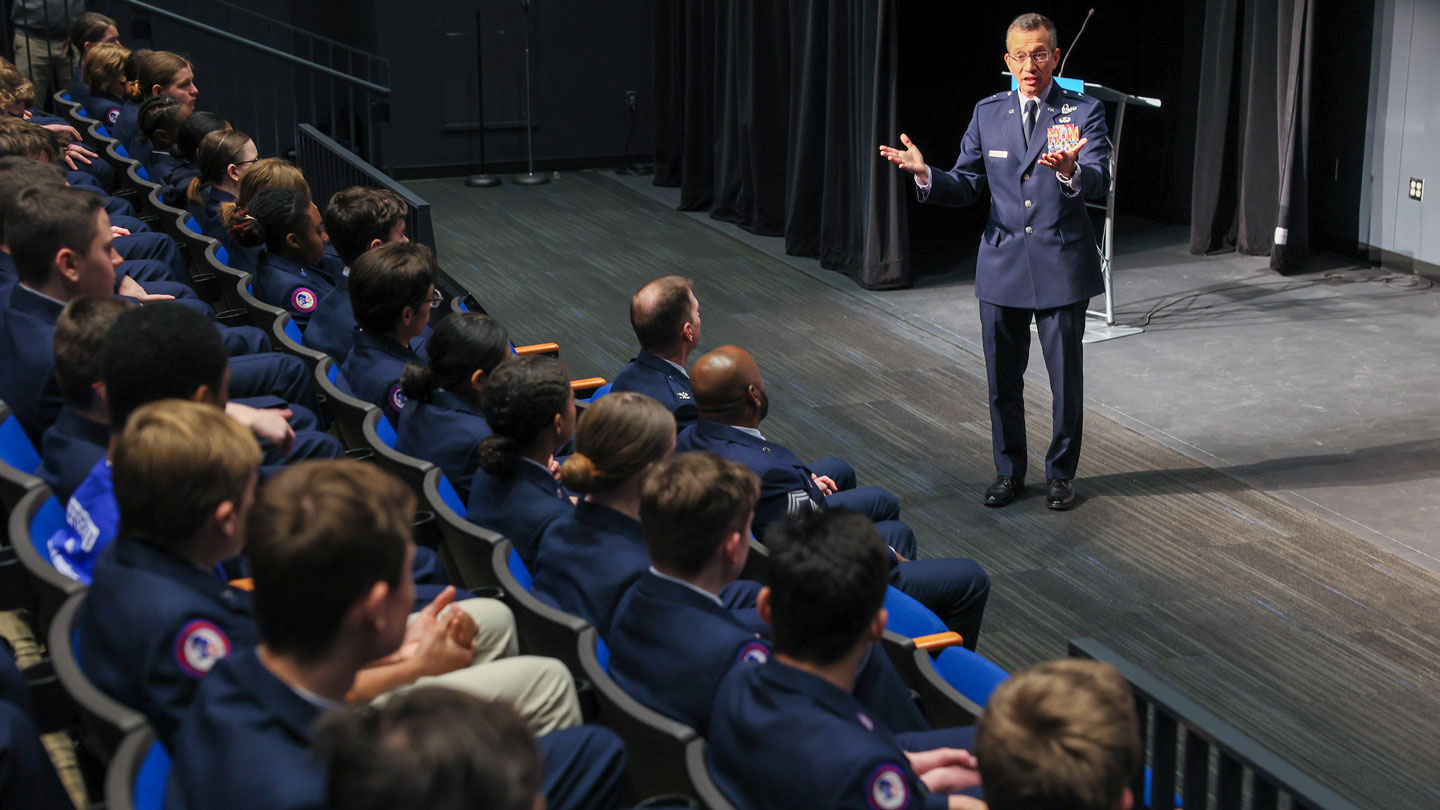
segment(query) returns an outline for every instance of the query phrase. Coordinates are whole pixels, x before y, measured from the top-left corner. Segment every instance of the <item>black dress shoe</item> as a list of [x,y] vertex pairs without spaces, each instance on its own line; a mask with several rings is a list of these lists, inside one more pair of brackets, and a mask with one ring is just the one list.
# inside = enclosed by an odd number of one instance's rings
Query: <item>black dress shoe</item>
[[1046,504],[1048,508],[1056,510],[1065,510],[1071,508],[1076,500],[1076,495],[1071,481],[1063,479],[1048,479],[1048,488]]
[[989,488],[985,491],[983,501],[984,505],[992,507],[1004,506],[1012,502],[1024,489],[1023,478],[1004,476],[998,476]]

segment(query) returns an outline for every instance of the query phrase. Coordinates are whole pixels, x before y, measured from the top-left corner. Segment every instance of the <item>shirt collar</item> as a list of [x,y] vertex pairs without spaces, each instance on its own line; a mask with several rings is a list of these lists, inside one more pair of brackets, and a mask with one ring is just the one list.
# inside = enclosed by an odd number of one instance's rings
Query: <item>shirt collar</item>
[[732,428],[741,432],[759,439],[765,442],[765,438],[759,429],[755,428],[733,425],[731,425]]
[[[66,307],[66,302],[40,292],[21,283],[16,285],[15,289],[12,295],[12,307],[31,314],[46,316],[52,324],[58,319],[60,312]],[[28,301],[22,298],[16,298],[22,294],[33,297]]]
[[357,326],[354,333],[354,342],[357,347],[363,347],[377,350],[408,361],[419,361],[418,355],[407,345],[403,346],[390,338],[370,333]]
[[677,584],[703,596],[718,606],[723,607],[724,603],[718,596],[689,582],[679,578],[671,576],[661,572],[652,565],[649,568],[649,573],[662,580]]

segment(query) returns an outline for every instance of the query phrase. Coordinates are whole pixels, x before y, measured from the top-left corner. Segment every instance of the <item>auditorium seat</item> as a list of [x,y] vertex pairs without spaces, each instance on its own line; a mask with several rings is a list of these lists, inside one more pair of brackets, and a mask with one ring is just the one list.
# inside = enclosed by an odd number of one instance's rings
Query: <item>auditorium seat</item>
[[7,516],[27,493],[45,484],[37,475],[41,465],[41,459],[33,444],[7,404],[0,400],[0,463],[0,499],[0,505]]
[[609,654],[594,627],[587,627],[579,634],[577,651],[583,675],[594,687],[600,722],[620,735],[628,751],[628,776],[635,798],[649,800],[662,796],[682,796],[693,799],[698,798],[690,780],[686,759],[687,746],[699,736],[690,726],[665,716],[638,702],[621,688],[609,675]]
[[435,516],[440,535],[440,552],[448,570],[460,586],[473,592],[482,588],[501,587],[492,563],[495,546],[506,540],[503,536],[466,520],[464,502],[438,467],[434,467],[426,473],[422,487],[424,507],[429,509]]
[[85,675],[77,655],[78,637],[76,618],[86,597],[85,591],[80,591],[69,597],[56,614],[48,633],[48,647],[55,672],[66,693],[78,709],[81,731],[80,741],[103,763],[111,762],[123,739],[132,732],[147,725],[144,716],[100,691]]
[[736,806],[726,797],[713,780],[707,764],[706,743],[703,738],[697,738],[688,744],[686,752],[686,766],[690,781],[700,805],[705,810],[737,810]]
[[522,652],[556,658],[563,662],[576,678],[584,677],[578,654],[578,641],[580,634],[590,626],[585,620],[562,611],[542,601],[531,592],[532,580],[530,573],[507,539],[494,545],[491,560],[495,578],[504,595],[504,600],[514,614]]
[[367,447],[374,453],[375,459],[383,468],[400,479],[415,492],[417,498],[423,502],[425,494],[425,480],[430,471],[437,468],[433,463],[402,453],[395,449],[397,435],[394,428],[379,409],[372,407],[363,418],[361,428]]
[[364,417],[372,410],[378,412],[377,407],[355,397],[342,388],[338,367],[330,357],[326,356],[319,361],[315,368],[315,377],[318,388],[325,399],[325,405],[333,422],[339,431],[342,441],[349,450],[369,449],[363,429]]
[[65,525],[65,508],[45,485],[32,490],[18,503],[9,516],[9,535],[12,546],[38,602],[35,628],[38,634],[47,635],[51,623],[65,601],[70,595],[83,591],[84,585],[60,572],[50,562],[47,544],[48,539]]
[[163,810],[165,790],[171,764],[170,756],[148,725],[143,725],[125,737],[110,764],[105,777],[104,792],[106,810]]

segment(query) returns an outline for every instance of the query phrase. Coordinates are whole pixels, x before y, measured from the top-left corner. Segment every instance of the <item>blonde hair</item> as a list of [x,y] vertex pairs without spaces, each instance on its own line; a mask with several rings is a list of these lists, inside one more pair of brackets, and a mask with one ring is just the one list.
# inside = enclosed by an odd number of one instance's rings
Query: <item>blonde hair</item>
[[586,409],[579,419],[575,443],[576,451],[561,466],[561,479],[567,488],[584,493],[603,491],[618,486],[653,463],[660,461],[673,448],[676,429],[673,414],[653,398],[634,392],[621,392],[608,395]]
[[1019,673],[1001,684],[990,697],[975,733],[974,746],[988,805],[995,810],[1013,810],[1036,807],[1063,807],[1075,810],[1115,810],[1143,760],[1134,697],[1125,679],[1111,665],[1091,660],[1061,658]]
[[118,43],[99,43],[91,47],[84,56],[81,70],[84,83],[95,93],[104,92],[107,84],[117,78],[124,79],[126,62],[131,58],[131,51]]
[[111,453],[115,497],[120,510],[122,532],[158,546],[173,547],[186,543],[224,501],[239,502],[262,462],[259,444],[250,432],[216,406],[177,399],[150,402],[132,412]]
[[276,157],[257,160],[246,173],[240,182],[236,201],[223,203],[219,208],[220,219],[228,228],[237,208],[246,208],[258,193],[269,188],[289,189],[302,194],[307,198],[311,198],[311,189],[302,171],[287,160]]
[[17,103],[23,104],[27,109],[34,105],[36,98],[36,92],[33,83],[12,63],[0,57],[0,106],[8,107]]

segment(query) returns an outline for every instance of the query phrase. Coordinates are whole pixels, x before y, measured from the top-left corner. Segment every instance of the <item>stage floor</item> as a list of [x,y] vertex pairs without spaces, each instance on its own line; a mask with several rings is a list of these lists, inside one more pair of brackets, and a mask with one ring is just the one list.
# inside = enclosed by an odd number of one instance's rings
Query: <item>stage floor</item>
[[[970,555],[991,571],[994,587],[979,650],[1010,670],[1062,655],[1068,638],[1093,636],[1148,667],[1322,781],[1367,807],[1434,807],[1440,788],[1432,754],[1440,740],[1440,534],[1430,529],[1440,511],[1435,479],[1440,474],[1439,291],[1406,287],[1412,279],[1350,283],[1382,275],[1365,269],[1284,279],[1267,273],[1263,257],[1192,258],[1183,229],[1130,227],[1122,238],[1116,272],[1120,321],[1134,324],[1168,301],[1141,335],[1087,345],[1087,434],[1078,486],[1085,500],[1071,513],[1050,513],[1036,493],[1001,511],[977,503],[993,473],[971,269],[963,263],[906,291],[870,292],[809,260],[784,256],[780,240],[753,236],[707,217],[673,211],[678,192],[606,173],[578,172],[543,187],[472,190],[456,179],[411,182],[432,205],[441,264],[522,342],[556,339],[574,376],[613,376],[635,351],[627,320],[629,295],[649,278],[676,271],[696,279],[704,330],[702,350],[731,342],[751,349],[765,373],[773,407],[764,432],[806,457],[845,456],[869,482],[897,492],[926,556]],[[1031,437],[1049,436],[1048,389],[1037,347],[1029,380]]]

